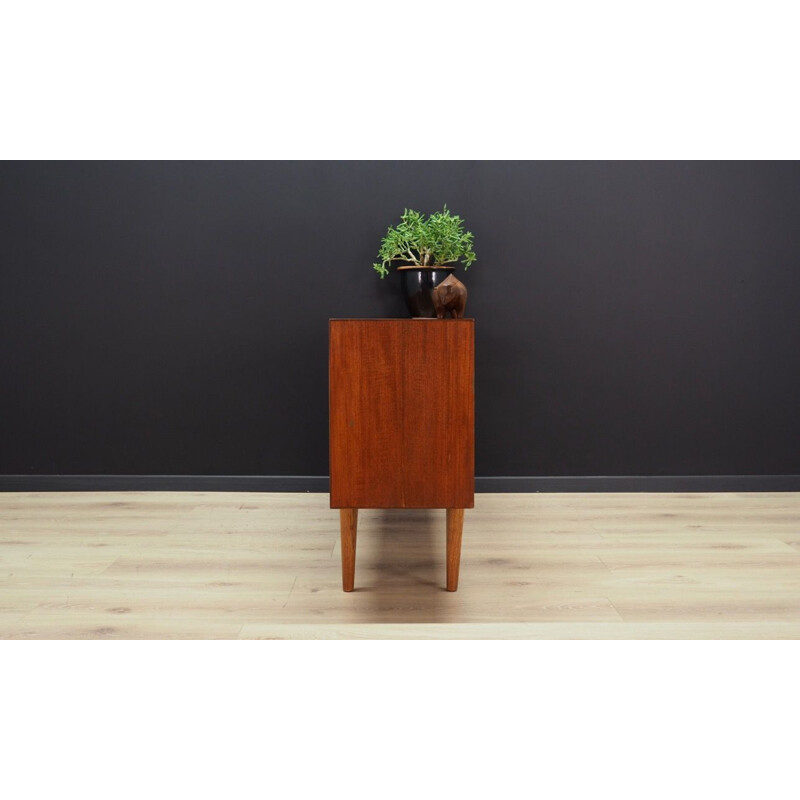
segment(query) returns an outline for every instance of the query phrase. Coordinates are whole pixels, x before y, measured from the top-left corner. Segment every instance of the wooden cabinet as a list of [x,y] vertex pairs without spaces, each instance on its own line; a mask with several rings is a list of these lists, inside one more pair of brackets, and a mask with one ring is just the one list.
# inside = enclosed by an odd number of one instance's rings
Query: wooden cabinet
[[357,516],[358,508],[447,508],[447,589],[457,589],[463,510],[474,506],[474,319],[341,319],[330,321],[329,340],[330,466],[330,507],[341,509],[343,580],[345,592],[353,589]]

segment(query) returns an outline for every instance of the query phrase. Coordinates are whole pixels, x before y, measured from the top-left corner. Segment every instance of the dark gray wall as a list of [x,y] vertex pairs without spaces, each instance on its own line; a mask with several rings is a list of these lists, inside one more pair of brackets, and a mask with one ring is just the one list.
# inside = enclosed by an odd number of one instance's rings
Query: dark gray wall
[[381,282],[371,268],[381,236],[406,206],[429,212],[447,203],[475,234],[478,262],[462,277],[470,291],[467,314],[477,320],[477,475],[786,475],[800,473],[800,167],[797,163],[395,162],[33,163],[0,165],[0,474],[106,474],[321,475],[327,474],[327,320],[331,317],[406,316],[395,276]]

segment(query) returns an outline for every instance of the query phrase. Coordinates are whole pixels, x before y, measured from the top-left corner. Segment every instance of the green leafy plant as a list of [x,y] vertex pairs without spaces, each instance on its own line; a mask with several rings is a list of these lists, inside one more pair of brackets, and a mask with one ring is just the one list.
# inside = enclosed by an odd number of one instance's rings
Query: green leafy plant
[[426,219],[422,213],[413,210],[405,209],[398,226],[390,227],[382,240],[378,256],[382,261],[372,265],[383,279],[389,274],[389,267],[393,261],[401,261],[408,265],[429,266],[441,266],[461,260],[466,270],[476,259],[473,247],[473,234],[464,230],[463,221],[460,216],[451,214],[445,205],[443,210],[429,215]]

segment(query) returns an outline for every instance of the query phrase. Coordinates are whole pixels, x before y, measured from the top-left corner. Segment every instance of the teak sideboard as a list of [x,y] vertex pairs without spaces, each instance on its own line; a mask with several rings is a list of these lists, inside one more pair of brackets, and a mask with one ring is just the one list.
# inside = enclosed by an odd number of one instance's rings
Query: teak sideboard
[[330,485],[330,506],[340,509],[343,591],[353,591],[358,508],[446,508],[446,550],[447,590],[456,591],[458,583],[464,509],[474,507],[474,319],[332,319],[329,328]]

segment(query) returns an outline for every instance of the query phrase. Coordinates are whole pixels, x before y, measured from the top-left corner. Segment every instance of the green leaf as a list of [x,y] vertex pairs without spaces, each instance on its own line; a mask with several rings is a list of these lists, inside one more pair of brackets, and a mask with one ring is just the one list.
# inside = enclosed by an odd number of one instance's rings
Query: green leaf
[[389,267],[393,261],[431,266],[456,262],[460,259],[466,269],[477,259],[472,248],[473,234],[463,229],[463,221],[459,215],[452,215],[445,204],[442,211],[430,214],[426,220],[424,215],[414,210],[404,209],[400,222],[395,228],[390,227],[382,240],[378,254],[381,262],[372,265],[383,279],[389,272]]

